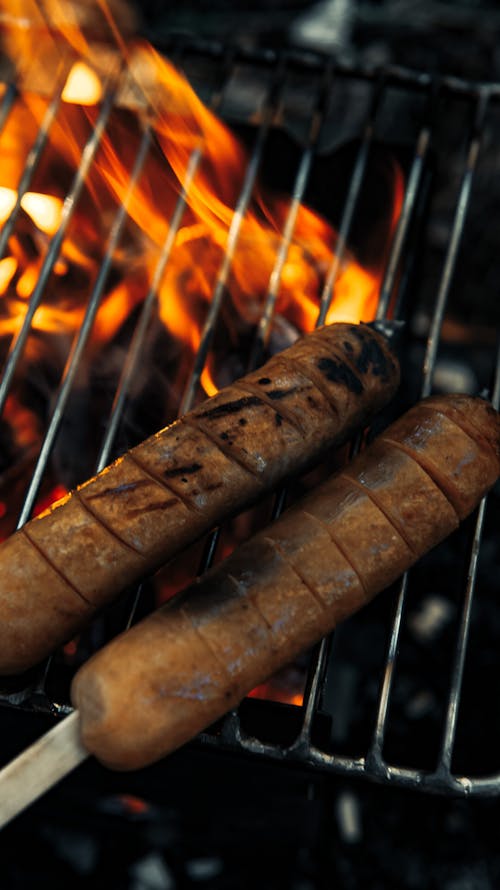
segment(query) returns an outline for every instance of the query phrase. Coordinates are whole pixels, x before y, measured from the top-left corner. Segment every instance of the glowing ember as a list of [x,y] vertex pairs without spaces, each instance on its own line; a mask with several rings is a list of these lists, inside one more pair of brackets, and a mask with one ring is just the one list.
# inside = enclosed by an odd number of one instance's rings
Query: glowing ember
[[62,201],[54,196],[35,193],[31,192],[27,192],[21,199],[21,206],[32,219],[38,229],[47,234],[54,234],[60,224],[62,209]]
[[9,216],[16,202],[16,193],[13,189],[5,187],[0,187],[0,222],[4,223]]
[[68,76],[62,95],[63,100],[70,103],[76,103],[82,105],[94,105],[98,103],[102,97],[102,86],[99,78],[93,70],[83,62],[79,61],[74,64]]
[[5,293],[17,268],[17,262],[15,258],[11,257],[6,257],[0,261],[0,294]]
[[[32,192],[26,192],[21,199],[21,207],[30,217],[39,230],[50,235],[54,234],[60,224],[62,209],[62,201],[58,198],[51,195]],[[16,190],[5,187],[0,187],[0,221],[5,223],[16,203],[17,195]]]

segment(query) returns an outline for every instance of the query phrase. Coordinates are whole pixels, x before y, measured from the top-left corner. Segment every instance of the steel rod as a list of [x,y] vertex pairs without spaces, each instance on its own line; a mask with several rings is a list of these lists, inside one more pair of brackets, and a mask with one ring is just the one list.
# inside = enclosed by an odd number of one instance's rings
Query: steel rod
[[387,655],[385,661],[383,678],[380,691],[375,728],[371,747],[367,758],[369,762],[377,763],[381,760],[387,720],[389,704],[393,686],[403,614],[408,584],[408,573],[405,573],[400,582],[394,618],[392,625]]
[[152,142],[152,134],[150,128],[145,128],[123,199],[120,203],[111,228],[107,244],[95,283],[91,293],[82,323],[74,339],[63,373],[53,409],[43,440],[41,448],[24,501],[17,527],[19,528],[28,520],[34,505],[49,458],[58,433],[77,373],[99,309],[118,244],[126,222],[130,201],[144,167]]
[[0,260],[4,257],[8,242],[13,232],[16,220],[21,207],[22,199],[29,188],[45,148],[51,127],[55,119],[62,101],[62,93],[66,80],[66,72],[58,81],[54,95],[46,110],[39,128],[36,139],[27,156],[21,177],[17,186],[17,194],[15,203],[0,232]]
[[326,66],[324,78],[319,89],[313,111],[307,143],[301,157],[291,192],[291,198],[275,262],[271,274],[263,310],[257,328],[250,358],[250,368],[257,367],[262,361],[269,338],[275,308],[284,267],[287,260],[296,225],[298,213],[303,200],[309,179],[312,166],[322,134],[327,105],[332,85],[332,67]]
[[[430,394],[437,355],[440,332],[452,273],[455,263],[465,218],[479,146],[477,140],[479,135],[474,135],[472,144],[468,152],[466,168],[455,217],[454,236],[445,263],[439,295],[436,301],[426,353],[420,397],[423,398]],[[380,768],[388,713],[388,709],[393,683],[409,574],[405,573],[401,580],[395,614],[393,621],[378,705],[375,729],[368,760],[376,768]],[[478,126],[482,123],[487,106],[482,103],[476,118]]]
[[18,94],[17,86],[11,83],[7,85],[7,86],[0,105],[0,134],[1,134],[5,126]]
[[[190,190],[203,158],[203,144],[199,143],[193,150],[188,160],[184,180],[170,220],[166,237],[163,244],[154,270],[149,289],[141,309],[140,315],[127,353],[115,395],[105,434],[99,453],[96,472],[100,472],[109,461],[120,422],[122,418],[127,396],[142,350],[154,307],[157,302],[158,294],[188,202],[188,198]],[[224,87],[227,77],[226,66],[224,66],[223,82],[215,89],[209,104],[212,111],[216,112],[223,101]]]
[[463,234],[472,191],[472,187],[481,144],[483,127],[489,100],[489,92],[485,90],[479,94],[472,134],[467,154],[464,174],[462,180],[440,284],[438,289],[423,368],[423,376],[422,397],[429,395],[431,391],[433,371],[437,356],[441,329]]
[[343,210],[336,243],[331,264],[329,268],[321,295],[317,326],[324,324],[334,296],[334,288],[346,254],[350,232],[366,171],[374,135],[376,119],[383,93],[383,80],[376,82],[369,109],[368,118],[363,131],[361,142],[359,146],[350,180],[349,187]]
[[[478,509],[472,542],[470,558],[468,567],[460,625],[451,676],[451,680],[447,711],[440,755],[437,769],[438,773],[450,771],[455,739],[460,700],[470,627],[471,615],[476,583],[480,548],[484,525],[487,497],[481,501]],[[500,343],[497,355],[495,381],[493,389],[492,403],[497,410],[499,409],[500,393]]]
[[46,286],[56,264],[68,227],[85,184],[86,178],[100,143],[114,103],[115,90],[107,90],[100,112],[91,135],[84,147],[80,163],[69,191],[64,200],[60,224],[52,239],[43,263],[22,324],[12,341],[4,368],[0,385],[0,414],[3,412],[11,383],[31,329],[34,316],[42,300]]
[[387,317],[399,267],[402,257],[414,211],[415,204],[421,187],[422,177],[429,148],[431,132],[429,127],[425,126],[420,132],[417,140],[417,144],[409,175],[402,208],[398,222],[385,275],[382,284],[377,308],[376,319],[383,319]]
[[179,409],[180,414],[187,413],[193,405],[197,390],[213,338],[214,332],[231,271],[232,263],[239,239],[243,222],[252,196],[269,131],[276,109],[276,105],[282,83],[279,79],[283,77],[282,65],[279,65],[270,85],[261,123],[250,161],[246,169],[242,187],[230,224],[223,257],[218,273],[204,325],[201,332],[200,341],[191,374],[182,397]]
[[186,208],[188,192],[203,156],[201,148],[199,147],[192,152],[187,165],[185,180],[178,198],[170,223],[167,235],[161,249],[148,292],[142,306],[141,311],[125,360],[121,377],[116,392],[98,459],[97,472],[101,471],[108,463],[120,421],[122,417],[126,399],[141,353],[148,327],[151,320],[153,309],[157,302],[158,293],[182,220]]

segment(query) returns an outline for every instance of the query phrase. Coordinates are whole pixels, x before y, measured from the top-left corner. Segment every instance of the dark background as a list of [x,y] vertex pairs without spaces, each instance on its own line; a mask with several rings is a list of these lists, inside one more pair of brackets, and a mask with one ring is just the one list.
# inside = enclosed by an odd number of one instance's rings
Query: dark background
[[[311,890],[326,888],[477,890],[493,890],[500,886],[500,804],[498,800],[456,799],[400,790],[204,750],[195,742],[153,769],[126,776],[110,773],[90,761],[6,829],[0,837],[1,887],[10,890],[38,888],[112,888],[116,890],[172,890],[185,887]],[[175,31],[251,45],[284,46],[292,43],[329,52],[356,63],[401,63],[424,71],[447,72],[473,79],[500,80],[500,10],[497,4],[485,2],[403,2],[399,0],[316,3],[298,0],[237,3],[219,0],[167,3],[157,1],[141,3],[142,31],[156,44]],[[6,710],[2,712],[2,759],[4,763],[51,724],[47,717]],[[482,661],[482,694],[488,697],[489,663]],[[488,726],[468,724],[470,736],[488,735]],[[482,615],[493,635],[496,628],[493,612]],[[497,697],[491,701],[492,720],[497,720]],[[374,624],[375,635],[383,632]]]

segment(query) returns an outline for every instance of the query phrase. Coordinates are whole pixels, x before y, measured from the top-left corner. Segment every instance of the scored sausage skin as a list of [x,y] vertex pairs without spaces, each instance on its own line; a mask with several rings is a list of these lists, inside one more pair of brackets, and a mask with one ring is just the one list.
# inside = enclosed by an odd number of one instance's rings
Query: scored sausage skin
[[315,331],[269,361],[260,370],[227,387],[176,422],[146,440],[40,516],[28,523],[0,547],[0,675],[22,671],[46,657],[56,646],[73,636],[99,607],[115,598],[125,587],[144,577],[226,518],[244,509],[287,477],[303,471],[369,421],[393,396],[399,383],[399,368],[384,338],[365,325],[334,324]]
[[500,416],[483,399],[447,396],[426,399],[393,424],[351,464],[284,513],[281,518],[234,551],[227,559],[146,619],[110,643],[81,668],[72,683],[72,701],[79,712],[84,746],[105,764],[116,769],[140,768],[179,747],[239,702],[244,695],[306,649],[410,567],[422,555],[450,533],[496,481],[500,472]]

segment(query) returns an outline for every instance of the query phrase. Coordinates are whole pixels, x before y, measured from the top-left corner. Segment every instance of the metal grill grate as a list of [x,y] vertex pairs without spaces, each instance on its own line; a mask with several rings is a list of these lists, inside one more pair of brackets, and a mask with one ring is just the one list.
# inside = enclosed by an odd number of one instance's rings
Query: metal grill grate
[[[404,198],[381,285],[377,319],[382,324],[389,316],[406,323],[405,346],[408,354],[416,351],[418,368],[408,368],[413,380],[407,399],[428,395],[434,388],[435,371],[446,340],[442,333],[453,299],[454,278],[473,197],[482,140],[498,145],[500,129],[496,120],[500,84],[471,84],[449,78],[437,81],[425,74],[399,69],[361,72],[314,53],[249,51],[192,41],[176,41],[166,49],[177,57],[209,106],[233,122],[253,118],[254,141],[195,360],[178,409],[181,414],[193,404],[220,318],[240,227],[260,171],[271,129],[288,128],[283,99],[291,81],[297,97],[300,145],[288,210],[250,360],[256,367],[267,348],[280,280],[293,231],[297,209],[307,195],[311,173],[336,128],[343,132],[338,99],[363,93],[364,103],[350,111],[346,138],[356,136],[351,171],[338,224],[338,247],[326,278],[318,310],[318,325],[323,323],[360,208],[360,200],[369,188],[370,160],[374,143],[394,140],[407,154]],[[385,662],[382,667],[372,738],[362,756],[337,753],[315,740],[314,725],[336,668],[329,641],[323,641],[311,658],[305,695],[295,739],[289,746],[258,739],[243,728],[239,712],[229,714],[217,732],[206,732],[199,738],[204,745],[245,752],[277,761],[445,793],[488,794],[500,792],[500,775],[477,776],[482,764],[471,764],[470,775],[455,775],[452,762],[475,589],[487,507],[483,501],[475,518],[465,582],[451,593],[462,605],[449,671],[450,680],[436,768],[396,766],[386,759],[385,748],[402,631],[407,613],[408,575],[401,579]],[[35,468],[29,480],[18,524],[22,525],[31,515],[74,387],[127,216],[127,207],[155,136],[149,124],[144,129],[130,177],[127,194],[112,223],[99,272],[88,297],[84,319],[72,343],[61,378],[51,396],[51,409]],[[99,471],[113,458],[117,434],[127,406],[127,395],[143,359],[147,333],[159,287],[180,228],[193,179],[203,160],[203,148],[194,148],[164,242],[123,361],[96,466]],[[114,107],[116,92],[110,85],[104,95],[95,127],[83,149],[81,161],[65,199],[62,220],[48,247],[22,327],[10,345],[0,385],[0,408],[5,407],[37,308],[41,305],[73,213]],[[444,168],[453,169],[451,214],[445,240],[439,251],[440,269],[431,286],[419,272],[429,249],[428,230],[433,221],[432,197],[439,193]],[[58,83],[21,178],[16,203],[0,235],[0,253],[4,256],[21,208],[21,201],[39,164],[60,104],[64,76]],[[70,707],[49,697],[51,663],[26,688],[0,694],[0,701],[11,706],[66,713]],[[479,388],[489,386],[496,407],[500,398],[500,358],[493,337],[481,349],[480,370],[476,376]],[[443,117],[450,107],[461,124],[452,155],[442,157]],[[4,126],[16,101],[16,88],[9,84],[0,109],[0,125]],[[206,569],[214,559],[219,532],[211,534],[200,570]],[[392,116],[403,108],[410,111],[400,130]],[[273,513],[277,516],[284,506],[285,492],[277,494]],[[466,362],[471,343],[465,338],[463,350]],[[133,621],[135,605],[126,622]]]

